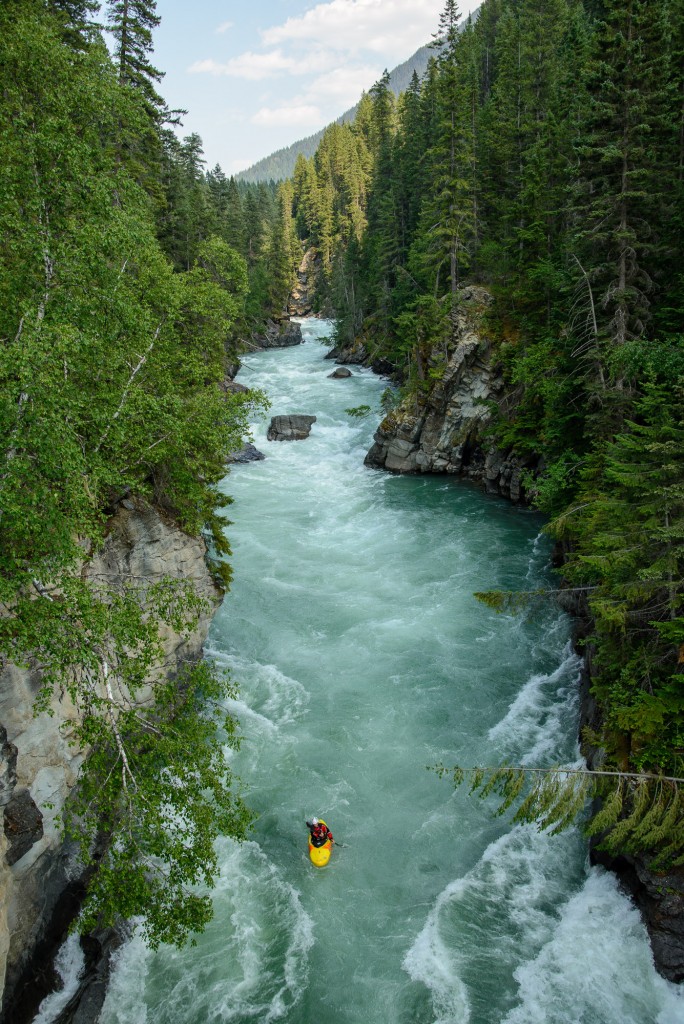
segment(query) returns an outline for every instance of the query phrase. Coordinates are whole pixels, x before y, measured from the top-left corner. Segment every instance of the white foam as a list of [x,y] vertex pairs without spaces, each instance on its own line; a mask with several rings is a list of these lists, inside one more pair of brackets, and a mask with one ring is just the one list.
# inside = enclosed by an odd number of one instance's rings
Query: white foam
[[101,1018],[102,1024],[148,1024],[143,1005],[149,1002],[154,1005],[154,1024],[189,1020],[221,1022],[255,1020],[267,1024],[282,1019],[300,999],[308,980],[308,953],[313,943],[313,924],[302,907],[298,892],[285,880],[255,842],[240,844],[224,838],[219,844],[221,871],[213,894],[215,917],[194,948],[177,949],[165,947],[152,954],[137,935],[117,956],[116,969]]
[[113,954],[111,977],[100,1017],[101,1024],[148,1024],[148,1014],[145,999],[145,989],[150,962],[154,955],[146,945],[140,933],[136,931],[128,941]]
[[33,1024],[52,1024],[78,989],[80,976],[85,964],[84,956],[80,943],[78,934],[73,934],[68,937],[59,950],[55,959],[55,968],[62,982],[62,988],[57,992],[51,993],[41,1002],[38,1013],[34,1020]]
[[552,936],[537,956],[515,970],[520,1003],[504,1019],[503,1024],[567,1024],[572,1021],[594,1024],[681,1024],[684,1019],[684,991],[666,982],[654,972],[647,935],[638,911],[620,891],[615,877],[593,868],[580,892],[567,902]]
[[238,683],[240,697],[229,702],[229,707],[240,718],[246,718],[270,733],[294,724],[305,710],[309,701],[307,690],[300,682],[287,676],[274,665],[248,661],[208,647],[206,654],[219,665],[229,669],[234,680]]
[[503,719],[489,730],[488,737],[503,757],[520,757],[523,764],[540,765],[552,758],[557,757],[570,732],[568,726],[574,722],[578,699],[578,684],[581,660],[568,644],[561,664],[552,672],[533,675],[519,692]]
[[452,882],[440,893],[422,929],[405,958],[403,966],[413,980],[422,981],[429,989],[437,1021],[447,1023],[482,1019],[484,995],[469,988],[475,977],[488,979],[503,1007],[513,991],[513,970],[522,958],[533,956],[551,936],[554,925],[554,908],[570,882],[563,866],[576,860],[577,835],[572,834],[551,838],[541,835],[531,826],[517,827],[491,844],[475,867],[463,877]]

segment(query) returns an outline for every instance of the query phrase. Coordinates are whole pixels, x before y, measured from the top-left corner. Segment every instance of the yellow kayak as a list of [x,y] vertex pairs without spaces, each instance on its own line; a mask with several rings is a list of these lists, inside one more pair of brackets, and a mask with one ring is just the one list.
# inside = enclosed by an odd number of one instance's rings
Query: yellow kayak
[[[331,840],[327,840],[321,847],[315,847],[311,841],[311,835],[309,835],[309,841],[308,846],[310,859],[313,864],[318,867],[323,867],[329,862],[333,845]],[[320,823],[327,828],[326,822],[319,818]]]

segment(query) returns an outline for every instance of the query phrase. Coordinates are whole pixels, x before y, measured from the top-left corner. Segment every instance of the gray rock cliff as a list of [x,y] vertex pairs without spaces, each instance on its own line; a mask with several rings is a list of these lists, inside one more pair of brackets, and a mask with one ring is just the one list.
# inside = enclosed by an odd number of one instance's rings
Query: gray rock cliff
[[315,290],[316,256],[314,249],[309,249],[304,255],[298,268],[296,281],[291,293],[288,308],[290,314],[300,316],[308,316],[312,311],[312,298]]
[[509,453],[499,451],[487,442],[484,432],[490,420],[490,403],[500,400],[504,387],[503,379],[493,361],[491,344],[483,325],[483,314],[492,298],[482,287],[470,286],[461,290],[450,341],[446,351],[434,351],[428,358],[433,380],[427,391],[409,396],[381,422],[366,460],[366,465],[399,473],[442,473],[463,475],[481,481],[488,493],[504,495],[516,503],[524,500],[523,480],[525,469],[534,469],[535,459],[526,462]]
[[[74,848],[61,842],[55,821],[77,779],[85,752],[71,744],[75,711],[67,695],[54,694],[49,713],[33,716],[33,702],[40,684],[39,673],[5,663],[0,666],[0,805],[4,814],[4,829],[0,834],[0,997],[4,991],[4,1011],[20,996],[36,956],[43,958],[63,939],[66,927],[77,910],[84,883],[83,873]],[[199,659],[212,615],[222,596],[205,563],[206,547],[203,540],[187,536],[145,504],[126,499],[111,518],[104,545],[83,567],[83,574],[94,579],[105,577],[113,583],[167,576],[191,579],[209,607],[190,636],[180,636],[170,626],[163,629],[164,660],[161,672],[173,676],[183,663]]]

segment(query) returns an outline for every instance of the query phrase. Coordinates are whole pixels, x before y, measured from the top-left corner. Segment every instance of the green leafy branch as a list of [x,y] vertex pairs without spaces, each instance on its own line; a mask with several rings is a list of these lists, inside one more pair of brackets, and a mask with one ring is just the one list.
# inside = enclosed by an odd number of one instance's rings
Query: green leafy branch
[[178,679],[155,686],[154,705],[124,705],[114,692],[104,671],[104,693],[98,704],[104,714],[93,711],[75,724],[75,739],[91,749],[86,771],[61,817],[65,834],[79,843],[84,864],[97,864],[77,926],[84,930],[111,925],[121,918],[141,918],[145,939],[155,949],[162,941],[181,945],[206,926],[212,915],[211,901],[205,890],[213,887],[218,868],[215,841],[221,834],[244,840],[251,820],[230,769],[226,749],[239,747],[235,722],[225,711],[225,701],[236,693],[228,677],[217,674],[207,662],[185,670]]

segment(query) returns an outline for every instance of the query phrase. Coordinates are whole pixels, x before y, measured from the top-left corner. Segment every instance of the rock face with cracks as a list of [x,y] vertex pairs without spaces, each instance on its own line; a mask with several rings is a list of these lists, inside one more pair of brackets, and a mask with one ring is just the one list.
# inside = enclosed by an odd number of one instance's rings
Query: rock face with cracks
[[263,334],[253,337],[252,342],[255,349],[266,349],[290,347],[302,344],[303,338],[301,327],[299,323],[285,319],[281,322],[269,321]]
[[382,421],[366,458],[366,465],[399,473],[442,473],[460,475],[481,481],[488,493],[500,494],[517,503],[525,500],[523,484],[525,471],[536,469],[537,459],[524,460],[495,448],[486,440],[485,429],[491,420],[491,404],[500,400],[504,390],[503,378],[492,356],[492,346],[482,322],[484,313],[492,299],[484,288],[471,286],[460,290],[457,310],[453,316],[450,340],[427,355],[426,388],[410,395]]
[[[34,970],[36,957],[43,962],[63,939],[83,891],[84,878],[74,845],[62,844],[55,821],[76,782],[85,754],[71,743],[75,710],[67,695],[54,694],[49,713],[33,716],[33,703],[41,683],[40,673],[4,663],[0,668],[0,804],[4,817],[4,829],[0,831],[0,995],[4,993],[4,1012],[18,998]],[[160,672],[173,677],[184,663],[199,660],[212,616],[223,595],[213,580],[205,560],[206,546],[203,540],[186,535],[144,503],[126,499],[111,518],[104,545],[83,568],[84,576],[95,579],[106,577],[111,583],[168,577],[191,579],[208,607],[190,636],[182,636],[169,627],[162,627],[164,659]]]

